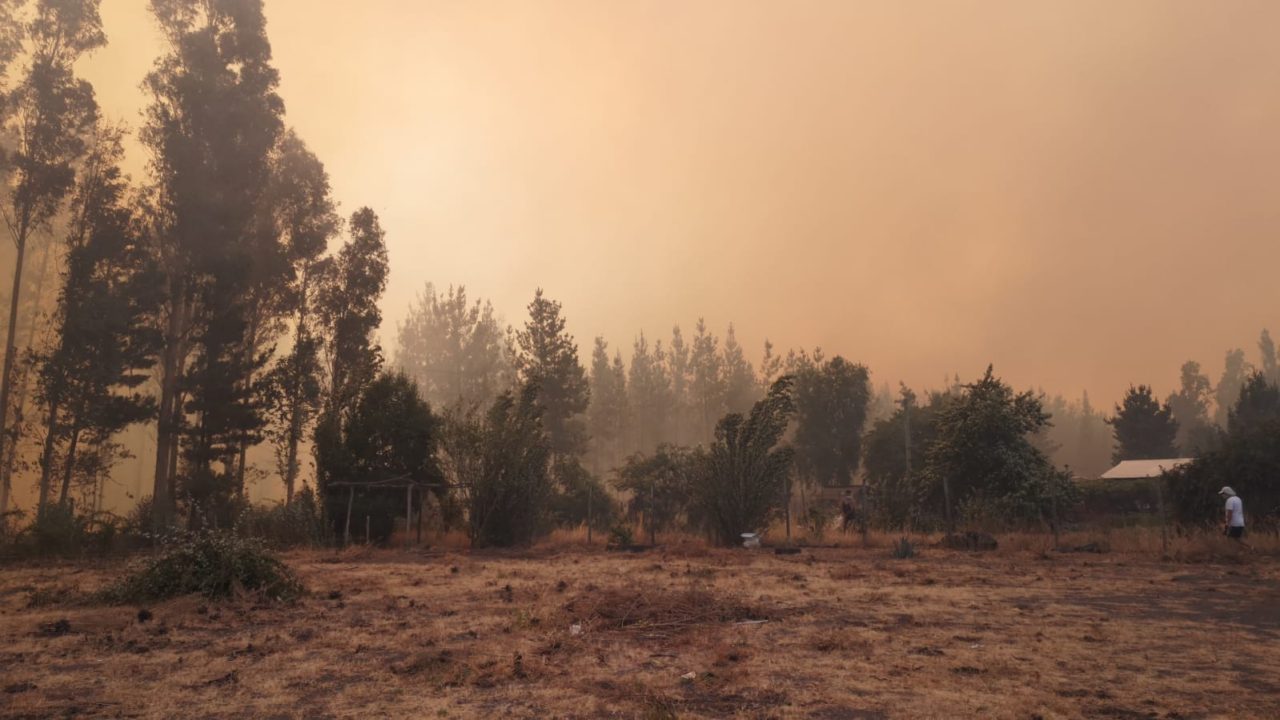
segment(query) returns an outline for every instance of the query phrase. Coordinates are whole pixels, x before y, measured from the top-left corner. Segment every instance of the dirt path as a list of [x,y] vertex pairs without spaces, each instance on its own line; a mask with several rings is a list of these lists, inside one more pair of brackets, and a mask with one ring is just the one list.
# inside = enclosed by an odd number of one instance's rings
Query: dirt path
[[892,560],[882,551],[820,550],[789,557],[731,552],[437,556],[379,553],[360,559],[307,552],[290,557],[312,594],[292,607],[205,603],[191,597],[147,608],[86,606],[65,599],[105,583],[120,567],[7,569],[0,571],[0,717],[492,717],[995,718],[1109,717],[1113,718],[1280,717],[1280,568],[1266,559],[1243,565],[1164,565],[1124,556],[970,555],[931,550],[912,560]]

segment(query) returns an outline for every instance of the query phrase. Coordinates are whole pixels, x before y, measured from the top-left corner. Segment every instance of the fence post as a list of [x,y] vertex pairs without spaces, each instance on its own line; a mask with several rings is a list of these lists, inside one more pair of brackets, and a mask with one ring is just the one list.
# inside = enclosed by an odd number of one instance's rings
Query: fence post
[[1167,555],[1167,522],[1163,497],[1163,492],[1164,476],[1162,475],[1153,480],[1155,485],[1157,498],[1157,503],[1160,520],[1162,547],[1162,555]]
[[366,546],[371,544],[371,529],[370,515],[366,514]]
[[865,481],[859,487],[859,504],[860,530],[862,545],[864,548],[868,546],[868,517],[869,509],[867,499],[867,489]]
[[405,535],[405,545],[408,546],[412,543],[412,536],[411,532],[412,522],[412,506],[413,484],[407,484],[406,489],[407,493],[406,498],[406,512]]
[[1059,520],[1057,504],[1057,490],[1055,486],[1051,491],[1051,501],[1052,527],[1054,543],[1054,549],[1060,548],[1059,529]]
[[786,481],[785,492],[785,509],[786,531],[786,544],[790,547],[792,543],[791,522],[791,505],[792,495],[791,497],[792,483],[790,473],[788,473]]
[[955,531],[954,521],[952,511],[950,486],[949,485],[949,479],[945,473],[943,479],[944,498],[947,528],[948,535],[954,535]]
[[650,539],[650,547],[656,547],[656,517],[654,513],[654,509],[656,501],[656,488],[655,481],[651,476],[650,481],[650,501],[646,513],[649,521]]
[[351,544],[351,518],[354,495],[354,484],[349,487],[349,495],[347,507],[344,534],[344,547]]
[[587,538],[589,546],[592,542],[593,536],[593,532],[592,528],[593,524],[593,491],[594,483],[588,485],[587,512]]

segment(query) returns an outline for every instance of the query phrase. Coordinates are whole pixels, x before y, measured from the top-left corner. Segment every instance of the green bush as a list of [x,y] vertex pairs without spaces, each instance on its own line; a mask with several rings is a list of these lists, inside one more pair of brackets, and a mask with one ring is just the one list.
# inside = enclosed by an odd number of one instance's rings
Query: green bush
[[303,488],[289,505],[281,503],[269,506],[252,506],[243,511],[237,521],[236,531],[239,535],[261,539],[270,546],[280,548],[320,545],[324,543],[326,530],[322,512],[315,494],[310,488]]
[[102,599],[115,603],[148,602],[197,593],[211,599],[230,597],[240,591],[257,592],[272,600],[287,600],[301,595],[303,588],[290,569],[270,552],[261,540],[240,537],[228,532],[206,530],[187,535],[163,548],[159,554],[144,562],[123,578],[103,591]]
[[15,537],[15,547],[19,554],[30,556],[67,556],[108,553],[121,543],[124,534],[121,519],[107,512],[77,514],[71,505],[53,504],[37,515],[32,522]]
[[590,521],[595,530],[606,530],[612,525],[617,514],[617,504],[601,481],[592,475],[574,459],[559,459],[552,466],[555,489],[548,504],[552,522],[561,527],[576,527]]

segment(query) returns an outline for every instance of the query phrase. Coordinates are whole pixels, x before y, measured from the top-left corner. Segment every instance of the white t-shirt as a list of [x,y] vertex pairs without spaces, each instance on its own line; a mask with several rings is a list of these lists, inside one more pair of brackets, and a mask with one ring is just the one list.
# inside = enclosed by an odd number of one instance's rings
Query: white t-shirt
[[1233,496],[1226,499],[1225,509],[1230,515],[1229,526],[1234,527],[1244,527],[1245,523],[1244,520],[1242,500],[1237,496]]

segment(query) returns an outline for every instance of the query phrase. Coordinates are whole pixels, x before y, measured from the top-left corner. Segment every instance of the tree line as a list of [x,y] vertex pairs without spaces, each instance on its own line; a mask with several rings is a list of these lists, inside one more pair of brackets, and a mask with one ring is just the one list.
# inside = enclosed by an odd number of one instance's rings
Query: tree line
[[697,527],[728,543],[741,531],[763,529],[795,495],[865,480],[883,524],[927,526],[989,516],[1035,521],[1072,495],[1071,473],[1096,474],[1110,460],[1183,454],[1200,457],[1180,481],[1188,514],[1205,484],[1243,473],[1249,483],[1271,482],[1268,433],[1277,378],[1276,349],[1264,330],[1257,368],[1233,350],[1215,387],[1192,361],[1183,366],[1181,386],[1162,403],[1148,386],[1133,387],[1108,419],[1089,403],[1012,390],[990,367],[980,379],[921,393],[873,388],[867,366],[817,350],[779,353],[768,342],[754,365],[729,324],[722,338],[699,319],[688,338],[678,324],[663,339],[636,334],[627,356],[598,337],[583,358],[560,304],[538,289],[519,325],[504,327],[489,302],[469,298],[464,287],[426,287],[399,330],[390,362],[376,340],[390,261],[384,229],[369,207],[341,216],[324,165],[288,125],[260,0],[152,0],[149,6],[165,45],[142,84],[147,101],[136,136],[149,160],[144,178],[122,172],[128,129],[101,116],[91,84],[76,75],[76,62],[106,44],[97,0],[0,0],[0,70],[5,224],[15,251],[0,383],[0,519],[11,525],[13,478],[34,478],[36,526],[93,514],[115,467],[130,451],[118,438],[130,426],[154,427],[152,494],[134,515],[150,529],[236,525],[249,507],[250,449],[269,444],[287,508],[302,507],[328,537],[349,535],[353,516],[380,539],[429,510],[485,546],[527,542],[553,526],[644,516],[650,525]]

